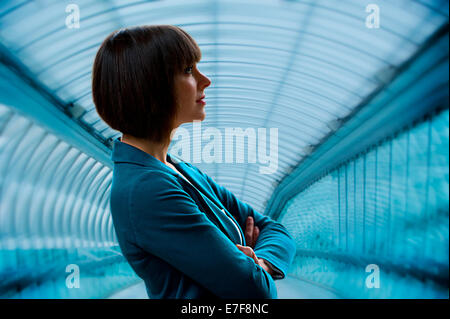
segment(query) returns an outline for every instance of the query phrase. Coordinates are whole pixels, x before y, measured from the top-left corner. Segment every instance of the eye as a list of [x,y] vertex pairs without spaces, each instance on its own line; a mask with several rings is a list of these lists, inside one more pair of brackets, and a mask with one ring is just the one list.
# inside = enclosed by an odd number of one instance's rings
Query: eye
[[190,66],[185,69],[185,73],[190,74],[192,74],[193,66]]

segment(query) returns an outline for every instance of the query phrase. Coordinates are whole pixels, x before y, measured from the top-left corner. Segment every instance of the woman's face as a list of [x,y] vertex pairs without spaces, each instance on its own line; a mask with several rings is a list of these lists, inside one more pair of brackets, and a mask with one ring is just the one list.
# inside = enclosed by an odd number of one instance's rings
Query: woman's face
[[182,124],[196,120],[203,121],[206,115],[204,108],[205,108],[204,95],[204,89],[210,85],[211,81],[197,69],[197,64],[194,65],[185,69],[184,72],[175,76],[175,92],[177,103],[177,113],[175,119],[175,128]]

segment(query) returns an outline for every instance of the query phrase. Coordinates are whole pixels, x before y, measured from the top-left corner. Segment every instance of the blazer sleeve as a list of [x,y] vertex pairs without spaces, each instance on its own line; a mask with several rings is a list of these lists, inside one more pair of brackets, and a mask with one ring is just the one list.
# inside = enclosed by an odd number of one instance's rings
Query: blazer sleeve
[[216,227],[198,207],[191,197],[184,191],[178,181],[173,177],[157,172],[152,172],[141,176],[130,190],[128,207],[130,218],[135,235],[135,242],[144,250],[162,259],[216,295],[221,298],[255,298],[259,299],[278,298],[275,283],[269,274],[249,257],[244,254]]
[[222,203],[227,209],[237,220],[242,230],[245,230],[245,224],[248,216],[253,216],[255,224],[261,230],[254,249],[256,257],[266,259],[277,271],[282,273],[280,277],[275,277],[275,279],[284,279],[295,256],[296,250],[296,246],[295,242],[286,229],[282,224],[273,220],[269,217],[261,214],[256,211],[249,205],[237,199],[235,195],[224,187],[218,184],[210,177],[206,174],[202,172],[194,166],[189,164],[190,166],[194,168],[203,176],[207,179],[208,183],[212,188]]

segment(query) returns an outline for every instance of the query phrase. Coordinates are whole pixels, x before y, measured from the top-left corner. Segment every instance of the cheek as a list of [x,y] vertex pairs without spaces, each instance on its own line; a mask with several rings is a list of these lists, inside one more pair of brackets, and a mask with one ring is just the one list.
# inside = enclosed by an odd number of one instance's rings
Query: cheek
[[175,93],[176,91],[177,98],[179,102],[179,104],[183,105],[187,104],[191,104],[196,101],[197,97],[197,88],[195,80],[191,76],[190,78],[186,78],[179,81],[177,83]]
[[192,86],[186,86],[183,95],[183,102],[191,104],[196,101],[197,91],[196,93],[196,88]]

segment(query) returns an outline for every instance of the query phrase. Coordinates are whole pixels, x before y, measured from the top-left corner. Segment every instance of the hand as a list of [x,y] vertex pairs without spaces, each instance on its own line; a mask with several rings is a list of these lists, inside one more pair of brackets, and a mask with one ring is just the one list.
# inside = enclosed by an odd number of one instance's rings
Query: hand
[[252,248],[248,246],[244,246],[236,244],[237,248],[241,251],[246,255],[253,259],[255,263],[259,265],[267,272],[272,276],[274,275],[274,272],[273,271],[266,263],[263,258],[257,258],[257,257]]
[[246,221],[246,227],[244,232],[245,238],[248,247],[255,248],[256,242],[260,232],[259,227],[254,225],[254,221],[253,217],[249,216]]
[[258,258],[258,264],[267,272],[273,277],[274,273],[273,269],[270,267],[268,265],[265,261],[264,259],[260,258]]
[[237,244],[236,247],[246,255],[253,259],[256,264],[259,264],[259,261],[254,252],[252,248],[248,246],[244,246]]

